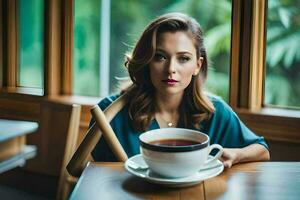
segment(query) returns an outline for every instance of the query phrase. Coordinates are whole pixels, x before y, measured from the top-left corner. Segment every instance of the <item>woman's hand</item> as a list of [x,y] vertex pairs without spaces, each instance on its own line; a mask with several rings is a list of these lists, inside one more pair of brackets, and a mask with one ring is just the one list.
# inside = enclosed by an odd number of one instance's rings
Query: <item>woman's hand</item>
[[220,159],[223,162],[224,166],[224,167],[229,168],[233,165],[239,162],[239,156],[241,149],[237,148],[224,148],[223,151],[223,153]]
[[259,144],[253,144],[242,148],[225,148],[223,149],[223,153],[220,159],[223,163],[225,167],[229,168],[233,165],[237,163],[243,162],[260,161],[265,161],[270,159],[269,151],[263,146]]

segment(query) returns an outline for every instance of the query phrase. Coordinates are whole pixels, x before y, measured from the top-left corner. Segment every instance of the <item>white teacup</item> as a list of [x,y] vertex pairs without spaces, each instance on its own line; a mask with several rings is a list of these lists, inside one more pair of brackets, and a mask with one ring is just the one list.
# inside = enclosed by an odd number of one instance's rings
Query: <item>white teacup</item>
[[[162,176],[174,178],[185,177],[193,174],[200,170],[204,165],[214,161],[222,155],[223,147],[217,144],[210,145],[209,137],[205,134],[195,130],[179,128],[163,128],[145,132],[139,136],[141,153],[150,170]],[[208,156],[213,149],[219,149],[218,153],[212,158],[208,160]]]

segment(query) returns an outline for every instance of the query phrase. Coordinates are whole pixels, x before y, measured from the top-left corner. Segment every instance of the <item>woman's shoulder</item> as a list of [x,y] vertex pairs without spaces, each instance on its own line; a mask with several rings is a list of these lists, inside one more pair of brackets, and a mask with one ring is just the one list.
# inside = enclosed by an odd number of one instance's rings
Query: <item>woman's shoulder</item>
[[225,102],[223,98],[214,94],[210,93],[206,93],[206,95],[208,98],[213,104],[215,108],[215,115],[217,115],[232,114],[233,112],[232,108]]
[[105,97],[102,99],[101,100],[98,104],[101,109],[104,110],[113,102],[121,95],[119,94],[115,94]]
[[205,93],[208,98],[213,104],[215,107],[226,106],[226,105],[228,106],[227,104],[221,96],[215,95],[216,94],[205,92],[207,93]]

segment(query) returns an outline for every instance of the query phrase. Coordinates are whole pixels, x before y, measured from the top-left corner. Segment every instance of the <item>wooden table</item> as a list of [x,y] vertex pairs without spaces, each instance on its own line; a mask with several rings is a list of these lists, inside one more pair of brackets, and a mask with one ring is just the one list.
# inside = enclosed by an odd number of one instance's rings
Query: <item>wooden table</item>
[[37,151],[36,147],[32,145],[26,145],[26,134],[32,133],[36,131],[38,127],[38,123],[34,122],[25,121],[13,120],[0,119],[0,173],[8,170],[18,166],[23,166],[26,160],[31,158],[35,156]]
[[218,176],[207,180],[197,185],[183,188],[168,188],[153,184],[133,176],[124,170],[123,163],[99,163],[91,162],[87,166],[74,189],[71,195],[70,199],[75,200],[92,199],[124,199],[128,200],[133,199],[168,199],[172,200],[183,199],[201,199],[205,200],[212,199],[244,199],[268,199],[272,200],[281,199],[300,199],[300,162],[257,162],[241,164],[236,165],[231,168],[224,171]]

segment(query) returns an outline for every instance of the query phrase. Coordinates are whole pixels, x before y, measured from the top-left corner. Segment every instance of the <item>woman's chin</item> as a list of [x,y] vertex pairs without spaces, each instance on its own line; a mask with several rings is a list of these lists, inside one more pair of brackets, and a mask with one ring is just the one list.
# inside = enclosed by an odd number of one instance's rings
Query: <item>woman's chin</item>
[[160,88],[156,90],[160,95],[164,96],[168,96],[181,95],[183,94],[184,90],[181,90],[183,89],[172,87],[174,88],[168,87],[166,88]]

